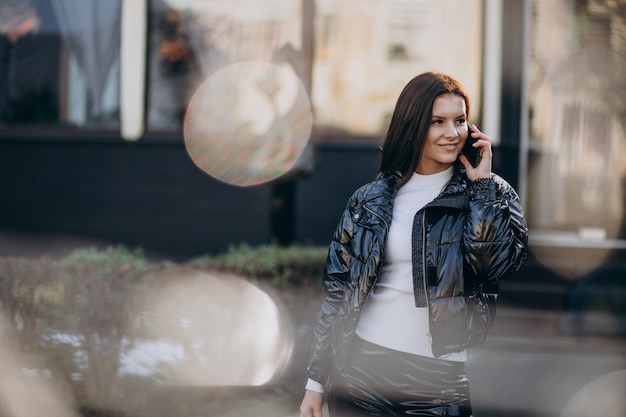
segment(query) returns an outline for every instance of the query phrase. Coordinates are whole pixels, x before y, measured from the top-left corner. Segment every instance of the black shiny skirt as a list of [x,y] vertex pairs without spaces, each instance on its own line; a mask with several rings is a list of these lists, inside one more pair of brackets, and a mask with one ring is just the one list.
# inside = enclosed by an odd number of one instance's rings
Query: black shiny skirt
[[328,405],[331,417],[392,416],[472,416],[469,391],[469,383],[464,370],[465,364],[461,362],[430,358],[397,351],[355,338],[344,371],[332,376],[329,391]]

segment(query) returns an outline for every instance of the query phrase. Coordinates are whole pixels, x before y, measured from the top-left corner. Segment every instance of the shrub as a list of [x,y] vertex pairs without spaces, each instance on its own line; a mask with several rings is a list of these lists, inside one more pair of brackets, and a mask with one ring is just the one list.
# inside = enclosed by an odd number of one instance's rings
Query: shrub
[[190,266],[201,269],[214,269],[236,273],[282,288],[289,286],[300,286],[310,284],[311,279],[316,279],[321,275],[328,249],[324,247],[295,245],[289,246],[281,246],[275,243],[254,247],[244,243],[236,246],[232,246],[224,253],[193,258],[189,263]]
[[83,401],[89,404],[110,403],[115,394],[121,355],[129,345],[128,341],[132,334],[130,327],[140,312],[135,301],[148,275],[156,266],[147,262],[139,249],[132,251],[121,245],[100,250],[95,248],[79,249],[75,251],[59,263],[62,292],[61,299],[56,309],[56,334],[65,335],[66,344],[56,353],[68,355],[62,363],[74,363],[76,369],[64,370],[82,375],[80,387],[82,391]]
[[8,336],[14,337],[20,347],[24,351],[31,351],[36,348],[39,343],[38,327],[45,311],[49,310],[51,294],[57,282],[56,277],[56,269],[53,261],[46,257],[34,259],[15,257],[0,258],[0,304],[4,318],[13,334]]

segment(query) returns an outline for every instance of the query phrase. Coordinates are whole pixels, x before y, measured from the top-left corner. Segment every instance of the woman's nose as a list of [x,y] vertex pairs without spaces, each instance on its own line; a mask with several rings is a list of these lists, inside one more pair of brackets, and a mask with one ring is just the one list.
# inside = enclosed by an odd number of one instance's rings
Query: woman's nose
[[453,124],[448,124],[447,127],[445,131],[446,136],[452,138],[456,138],[458,135],[459,137],[459,132],[457,131],[457,127]]

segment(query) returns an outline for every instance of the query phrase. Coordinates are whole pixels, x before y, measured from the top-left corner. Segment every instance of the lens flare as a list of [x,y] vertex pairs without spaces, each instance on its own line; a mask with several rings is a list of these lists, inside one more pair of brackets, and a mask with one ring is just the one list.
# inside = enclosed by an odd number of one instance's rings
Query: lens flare
[[589,416],[620,417],[626,415],[626,400],[623,395],[626,391],[626,369],[608,374],[593,381],[576,394],[567,405],[561,414],[561,417],[585,417]]
[[619,234],[625,220],[624,208],[618,204],[609,204],[615,200],[623,201],[623,193],[619,186],[619,175],[612,173],[603,176],[581,167],[579,172],[586,172],[586,181],[596,183],[610,199],[606,200],[595,193],[587,193],[579,190],[574,193],[571,186],[574,181],[560,174],[557,167],[563,163],[563,156],[559,155],[535,163],[529,173],[529,183],[536,193],[529,204],[528,211],[531,230],[529,241],[533,257],[543,266],[568,280],[577,280],[602,266],[615,254],[615,250],[623,249],[623,242],[619,240]]
[[290,360],[293,342],[288,319],[266,293],[242,278],[224,273],[206,273],[187,268],[177,268],[158,280],[164,283],[147,299],[143,323],[145,341],[135,341],[135,349],[126,356],[123,365],[125,372],[142,374],[146,376],[158,376],[160,382],[169,385],[200,386],[257,386],[269,382],[285,368]]
[[265,183],[281,176],[288,172],[305,149],[312,129],[312,117],[310,101],[302,83],[290,67],[255,61],[249,61],[231,65],[220,70],[201,84],[189,103],[184,124],[184,136],[186,149],[194,163],[206,173],[223,182],[238,186],[247,186]]
[[0,315],[0,370],[0,414],[4,416],[39,416],[62,417],[79,417],[74,410],[74,404],[67,392],[63,390],[58,380],[54,381],[46,377],[44,369],[28,369],[24,367],[28,361],[23,353],[16,347],[11,339],[6,336],[10,334],[7,328],[4,317]]

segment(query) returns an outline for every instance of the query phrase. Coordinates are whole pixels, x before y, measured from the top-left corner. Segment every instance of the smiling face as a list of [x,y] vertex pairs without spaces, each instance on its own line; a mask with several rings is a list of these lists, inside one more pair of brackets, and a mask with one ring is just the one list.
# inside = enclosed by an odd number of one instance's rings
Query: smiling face
[[468,136],[466,105],[465,100],[457,94],[442,94],[435,99],[428,133],[424,143],[421,158],[416,170],[417,174],[428,175],[444,171],[456,161],[463,148],[465,141]]

